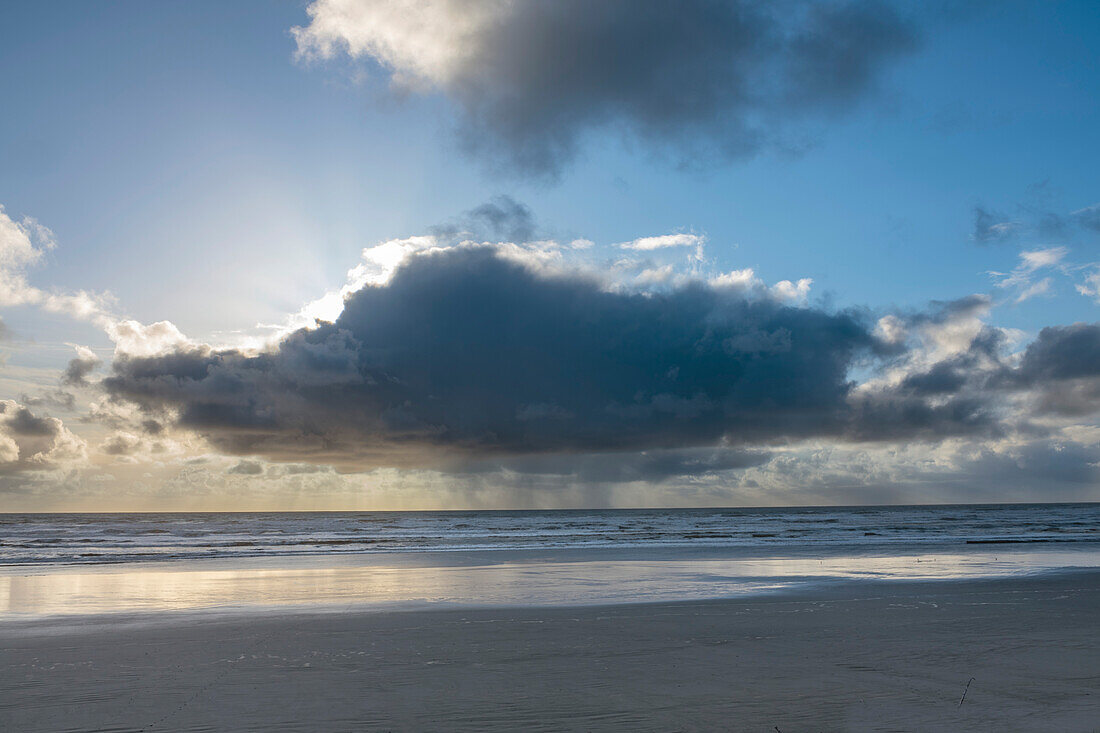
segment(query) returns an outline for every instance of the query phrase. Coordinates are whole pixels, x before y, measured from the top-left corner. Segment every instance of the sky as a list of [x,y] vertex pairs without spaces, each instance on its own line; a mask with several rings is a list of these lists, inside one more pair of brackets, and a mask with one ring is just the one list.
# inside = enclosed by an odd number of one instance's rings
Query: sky
[[881,0],[689,1],[318,0],[314,2],[0,3],[0,207],[0,511],[523,508],[629,506],[708,506],[1100,500],[1100,145],[1100,13],[1093,2],[892,3]]

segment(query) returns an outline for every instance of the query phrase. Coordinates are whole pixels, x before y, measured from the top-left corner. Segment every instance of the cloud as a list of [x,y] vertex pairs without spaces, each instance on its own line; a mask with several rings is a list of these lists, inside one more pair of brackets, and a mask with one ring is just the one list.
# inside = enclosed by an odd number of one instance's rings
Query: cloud
[[1071,215],[1078,225],[1082,227],[1093,231],[1100,232],[1100,202],[1087,207],[1074,211]]
[[690,162],[748,157],[769,146],[783,145],[780,130],[801,119],[848,110],[869,92],[885,65],[916,47],[916,28],[884,2],[865,0],[826,3],[693,0],[623,0],[538,2],[435,0],[317,0],[308,7],[309,25],[291,29],[303,59],[361,58],[376,63],[389,77],[391,86],[403,93],[441,93],[456,106],[462,138],[470,150],[519,172],[553,176],[579,152],[586,137],[595,131],[620,130]]
[[34,414],[30,409],[12,400],[0,400],[0,475],[29,471],[39,471],[55,468],[64,463],[83,459],[86,454],[85,443],[66,428],[59,419]]
[[1002,215],[979,206],[975,206],[973,210],[973,225],[971,237],[973,241],[984,244],[1004,242],[1015,238],[1022,228],[1019,222],[1009,221]]
[[632,241],[619,244],[618,246],[623,249],[639,251],[649,251],[666,248],[681,247],[697,247],[705,243],[705,237],[698,235],[680,233],[640,238]]
[[1052,210],[1052,193],[1049,183],[1045,181],[1028,187],[1028,200],[1013,206],[1015,214],[1010,217],[981,205],[973,207],[973,223],[971,239],[980,244],[1002,243],[1025,238],[1059,241],[1071,239],[1077,232],[1088,234],[1100,232],[1100,204],[1095,204],[1067,213]]
[[101,360],[90,348],[76,345],[77,357],[71,360],[63,374],[61,380],[63,386],[88,386],[87,376],[100,364]]
[[776,283],[772,287],[772,291],[775,297],[780,300],[792,302],[805,302],[808,296],[810,288],[813,282],[812,278],[803,278],[794,283],[787,280],[783,280]]
[[56,408],[68,411],[75,410],[76,398],[74,394],[60,389],[55,390],[42,390],[39,394],[35,395],[21,394],[18,401],[24,405],[30,407],[45,407]]
[[139,452],[144,448],[144,441],[140,437],[130,433],[120,432],[112,435],[100,445],[100,451],[108,455],[117,456],[129,456]]
[[256,476],[263,473],[263,466],[259,461],[246,460],[242,460],[228,470],[227,473],[235,475],[252,476]]
[[12,220],[0,205],[0,303],[6,306],[22,304],[39,296],[28,293],[31,289],[26,283],[24,277],[25,270],[41,261],[45,252],[56,246],[52,232],[30,217],[25,217],[19,222]]
[[[187,338],[168,321],[148,325],[113,316],[103,322],[118,346],[107,378],[89,383],[96,355],[80,346],[61,379],[65,385],[107,390],[83,418],[99,449],[88,459],[85,443],[57,420],[31,410],[76,407],[73,395],[63,391],[6,403],[0,414],[0,492],[61,491],[91,478],[104,462],[136,486],[167,477],[197,455],[209,469],[187,468],[195,490],[245,485],[258,475],[287,483],[309,474],[334,491],[354,490],[338,473],[368,472],[356,480],[467,503],[487,500],[533,506],[628,501],[616,491],[644,491],[645,501],[760,502],[770,488],[805,479],[799,497],[833,498],[890,481],[930,487],[939,479],[980,484],[980,470],[1010,472],[1013,460],[1037,467],[1060,451],[1077,461],[1058,481],[1069,497],[1089,474],[1090,437],[1080,432],[1100,411],[1100,324],[1046,328],[1022,351],[1023,334],[987,324],[994,299],[978,294],[911,312],[840,311],[808,304],[809,278],[767,285],[750,268],[708,273],[701,235],[675,234],[632,240],[628,245],[560,244],[545,236],[527,206],[500,196],[421,237],[392,240],[366,248],[344,287],[322,298],[328,318],[311,319],[264,345],[216,348]],[[1064,247],[1024,250],[1015,269],[996,278],[1019,299],[1044,286],[1046,272],[1076,273]],[[212,457],[211,448],[241,460]]]
[[772,298],[750,298],[697,282],[662,293],[609,291],[593,276],[573,271],[547,272],[511,258],[500,247],[463,246],[412,254],[384,284],[366,286],[350,295],[336,321],[290,334],[273,349],[256,354],[194,346],[148,357],[120,356],[103,383],[111,395],[201,434],[225,452],[263,455],[277,460],[324,462],[343,466],[410,465],[451,460],[452,456],[649,449],[785,440],[844,431],[849,368],[858,353],[874,347],[874,339],[861,316],[788,306]]
[[497,195],[488,202],[468,211],[456,221],[431,228],[430,232],[442,241],[459,241],[463,240],[524,243],[531,241],[536,237],[537,227],[534,215],[527,206],[506,195]]
[[1018,378],[1015,363],[1020,356],[1011,352],[1021,335],[1011,330],[992,327],[984,322],[994,304],[987,295],[974,295],[952,301],[935,302],[925,311],[907,314],[891,314],[880,319],[875,331],[889,348],[884,351],[885,368],[853,389],[852,406],[858,417],[853,422],[854,437],[864,440],[891,441],[916,438],[935,441],[948,437],[1002,438],[1027,428],[1028,413],[1019,404],[1035,386]]
[[1092,299],[1098,304],[1100,304],[1100,268],[1087,274],[1083,282],[1075,286],[1076,290],[1081,294]]
[[1066,247],[1053,247],[1051,248],[1022,252],[1020,256],[1022,261],[1021,266],[1022,271],[1029,273],[1044,267],[1053,267],[1060,263],[1064,258],[1067,253]]
[[[1067,419],[1095,418],[1100,412],[1100,324],[1079,324],[1045,327],[1021,353],[1011,352],[1011,337],[1007,331],[983,325],[964,347],[942,352],[936,360],[914,358],[911,351],[889,387],[878,384],[861,385],[855,392],[857,400],[872,394],[869,413],[857,423],[864,429],[881,419],[883,437],[899,431],[913,434],[922,422],[941,434],[986,434],[997,438],[1012,434],[1049,435]],[[937,420],[950,417],[949,423],[938,425]]]
[[191,342],[175,325],[168,321],[160,321],[149,325],[130,319],[111,320],[104,325],[107,335],[115,344],[118,352],[137,356],[150,355],[187,345]]
[[794,283],[788,280],[780,281],[769,287],[757,276],[752,267],[728,272],[711,277],[707,283],[714,288],[738,293],[746,297],[767,297],[781,302],[802,303],[806,301],[813,282],[812,278],[803,278]]
[[[872,318],[869,313],[808,308],[787,296],[799,287],[765,288],[749,270],[706,280],[688,277],[673,287],[649,290],[613,286],[589,270],[551,267],[516,256],[510,245],[465,244],[410,252],[386,280],[351,292],[335,320],[291,333],[267,350],[256,353],[189,345],[151,356],[119,356],[103,385],[118,403],[137,405],[149,418],[200,434],[223,452],[280,461],[328,464],[347,471],[387,466],[466,470],[478,461],[523,474],[523,465],[558,465],[549,458],[516,463],[523,456],[564,456],[694,450],[724,446],[734,457],[808,440],[875,442],[973,437],[1002,438],[1031,427],[1023,403],[1048,401],[1070,384],[1059,371],[1038,372],[1039,355],[1060,332],[1046,331],[1021,355],[1011,353],[1018,334],[984,324],[993,302],[984,294],[935,304],[925,311]],[[1023,261],[1037,268],[1061,261],[1057,253],[1030,253]],[[1080,386],[1078,397],[1096,403],[1093,393]],[[870,375],[857,384],[853,371]],[[1049,405],[1035,414],[1055,414]]]
[[80,291],[75,293],[51,293],[30,285],[25,271],[41,262],[46,252],[56,247],[52,232],[32,218],[26,216],[18,222],[10,218],[0,205],[0,306],[8,307],[26,305],[37,306],[49,312],[58,313],[82,320],[94,321],[103,316],[109,297]]
[[1067,498],[1086,501],[1094,498],[1092,491],[1100,481],[1100,445],[1094,442],[1087,444],[1057,439],[1039,439],[998,450],[983,446],[978,448],[967,460],[961,462],[960,470],[970,475],[972,482],[980,481],[988,492],[994,495],[1000,501],[1017,497],[1025,498],[1033,495],[1037,484],[1049,492],[1054,486],[1076,486],[1079,494]]
[[996,280],[996,287],[1015,291],[1014,302],[1018,304],[1039,295],[1050,295],[1054,286],[1054,279],[1048,276],[1038,280],[1034,279],[1038,272],[1049,272],[1068,277],[1072,277],[1083,271],[1087,272],[1082,281],[1074,284],[1074,289],[1082,295],[1100,303],[1100,262],[1073,263],[1066,260],[1069,250],[1064,245],[1020,252],[1020,263],[1009,273],[993,271],[987,273]]
[[1100,324],[1078,324],[1043,328],[1036,339],[1023,354],[1019,368],[1004,378],[1011,384],[1022,384],[1034,390],[1033,409],[1038,413],[1077,417],[1091,415],[1100,412]]
[[29,267],[39,264],[47,251],[56,247],[52,232],[32,218],[26,216],[19,222],[12,220],[0,205],[0,306],[34,306],[46,311],[89,322],[102,329],[115,344],[119,352],[138,354],[154,353],[172,346],[187,343],[186,337],[171,323],[164,321],[148,325],[119,316],[113,309],[113,300],[109,294],[95,294],[84,291],[73,293],[62,293],[45,291],[29,284],[26,272]]
[[990,271],[990,275],[997,279],[996,288],[1016,290],[1014,302],[1018,304],[1038,295],[1046,294],[1051,290],[1052,279],[1048,277],[1033,282],[1033,275],[1042,270],[1056,269],[1064,274],[1068,271],[1063,262],[1069,250],[1065,247],[1059,246],[1020,252],[1020,263],[1009,273]]

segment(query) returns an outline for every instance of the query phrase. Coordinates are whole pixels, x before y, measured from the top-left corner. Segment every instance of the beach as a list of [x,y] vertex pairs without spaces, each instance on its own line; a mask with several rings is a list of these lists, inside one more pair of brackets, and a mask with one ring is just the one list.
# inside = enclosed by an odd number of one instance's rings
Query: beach
[[0,2],[0,279],[0,733],[679,733],[1100,732],[1100,2],[925,3],[894,0],[389,0]]
[[701,510],[592,510],[553,512],[6,515],[0,555],[0,731],[763,731],[1100,731],[1100,505],[1081,504]]
[[837,581],[798,589],[716,600],[606,605],[430,608],[397,611],[293,608],[30,617],[0,624],[4,664],[0,686],[0,729],[16,731],[217,731],[488,730],[773,731],[1100,731],[1100,571],[1069,570],[1002,578],[924,581]]

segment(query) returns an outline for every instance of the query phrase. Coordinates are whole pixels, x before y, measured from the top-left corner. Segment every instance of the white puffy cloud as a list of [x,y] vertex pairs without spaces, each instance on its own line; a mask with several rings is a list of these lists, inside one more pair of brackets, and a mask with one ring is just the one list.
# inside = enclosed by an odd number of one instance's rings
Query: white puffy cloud
[[757,276],[751,267],[727,272],[710,278],[708,282],[711,286],[721,289],[731,289],[747,297],[769,297],[775,301],[794,303],[804,303],[808,297],[813,281],[811,278],[802,278],[794,282],[787,280],[780,281],[769,287]]
[[74,293],[51,292],[35,287],[28,282],[26,272],[29,267],[40,263],[45,253],[57,246],[51,231],[28,216],[17,222],[10,218],[0,205],[0,306],[34,306],[46,311],[89,322],[104,330],[119,352],[137,355],[148,355],[157,351],[178,346],[189,342],[172,323],[165,321],[147,325],[134,320],[121,317],[113,311],[113,298],[108,294],[94,294],[82,290]]
[[318,321],[333,322],[343,310],[345,297],[368,285],[381,285],[388,281],[398,266],[412,254],[433,249],[441,245],[434,235],[425,235],[384,241],[371,247],[364,248],[361,253],[361,261],[348,271],[345,285],[338,289],[330,291],[319,298],[307,304],[289,318],[286,324],[277,329],[282,332],[313,326]]
[[57,247],[52,232],[32,218],[26,216],[20,221],[12,220],[0,205],[0,306],[34,305],[50,312],[64,314],[82,320],[94,321],[104,315],[110,297],[80,291],[76,293],[55,293],[42,290],[30,284],[27,279],[27,270],[41,262],[46,252]]
[[168,321],[161,321],[150,324],[143,324],[130,318],[105,323],[105,329],[107,334],[115,344],[119,353],[135,356],[149,356],[176,348],[193,344],[175,325]]
[[887,344],[894,346],[900,345],[904,343],[908,337],[909,333],[908,327],[904,320],[894,314],[889,314],[882,317],[877,321],[874,334],[878,339]]
[[26,217],[20,222],[13,221],[0,205],[0,270],[4,275],[4,289],[0,292],[1,302],[7,305],[23,302],[17,289],[10,287],[10,281],[28,267],[37,263],[42,259],[44,252],[56,246],[51,231],[30,217]]
[[782,280],[773,285],[771,289],[772,293],[777,299],[792,302],[805,302],[808,296],[813,280],[810,278],[801,278],[795,284],[788,280]]
[[386,2],[363,2],[359,0],[325,0],[309,5],[310,25],[292,29],[300,56],[328,58],[342,51],[354,56],[372,56],[392,72],[394,85],[410,88],[423,88],[446,85],[461,73],[463,63],[478,53],[480,35],[514,5],[513,0],[482,0],[472,3],[454,2],[450,0],[394,0]]

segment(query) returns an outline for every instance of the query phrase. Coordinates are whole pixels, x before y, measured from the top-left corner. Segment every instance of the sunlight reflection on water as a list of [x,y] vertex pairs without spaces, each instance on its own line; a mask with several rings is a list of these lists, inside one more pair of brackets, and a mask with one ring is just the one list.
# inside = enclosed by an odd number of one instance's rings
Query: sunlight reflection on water
[[416,566],[375,558],[352,564],[328,564],[320,557],[312,564],[285,567],[237,565],[197,562],[96,567],[8,568],[0,576],[0,618],[110,613],[265,607],[371,608],[410,607],[444,604],[476,606],[569,605],[708,599],[764,593],[832,579],[922,580],[987,578],[1076,567],[1100,567],[1100,552],[1075,550],[1028,550],[881,556],[781,557],[658,559],[589,559],[578,561],[513,561],[474,565],[451,564]]

